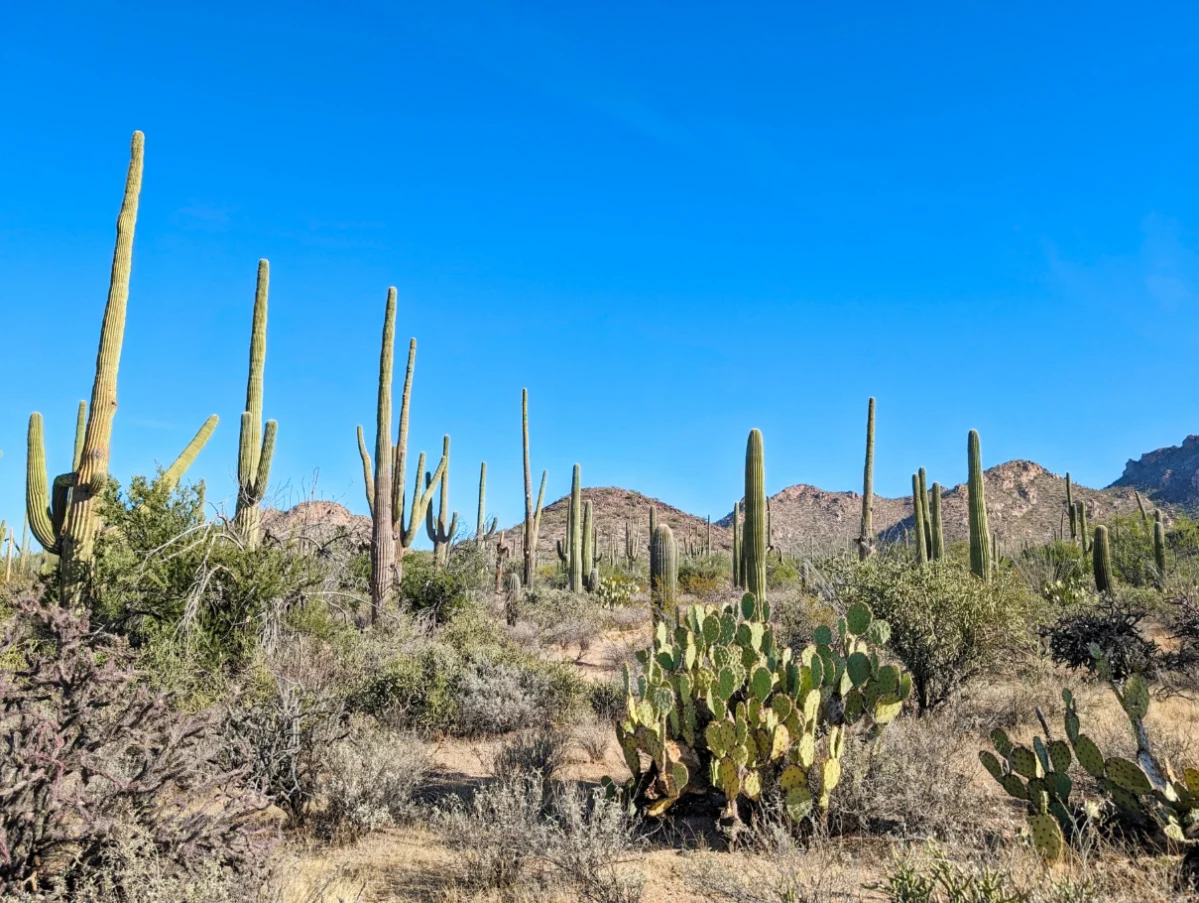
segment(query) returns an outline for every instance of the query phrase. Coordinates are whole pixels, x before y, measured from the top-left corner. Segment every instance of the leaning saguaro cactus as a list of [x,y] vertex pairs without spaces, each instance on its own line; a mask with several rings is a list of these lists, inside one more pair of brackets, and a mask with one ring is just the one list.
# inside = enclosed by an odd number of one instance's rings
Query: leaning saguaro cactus
[[981,444],[978,432],[971,429],[968,436],[968,510],[971,570],[978,577],[986,581],[990,581],[992,566],[990,540],[990,532],[988,527],[981,453]]
[[[414,542],[433,495],[433,486],[426,486],[422,493],[421,476],[425,466],[424,452],[419,455],[411,510],[406,525],[404,492],[409,406],[416,351],[416,339],[410,340],[406,374],[402,392],[398,442],[393,446],[391,440],[392,392],[396,290],[392,287],[388,289],[382,338],[377,402],[376,449],[374,465],[366,446],[362,426],[357,427],[358,445],[363,467],[366,496],[372,520],[371,565],[371,594],[372,620],[377,620],[383,606],[402,574],[403,554]],[[433,482],[439,480],[446,465],[444,456],[433,475]]]
[[1166,569],[1166,552],[1165,529],[1162,521],[1160,508],[1154,512],[1153,532],[1154,558],[1159,582],[1165,577]]
[[761,432],[754,428],[748,436],[745,465],[745,520],[742,551],[744,559],[744,580],[746,590],[758,600],[763,600],[766,589],[766,563],[767,541],[765,479],[763,441]]
[[677,551],[675,539],[669,525],[659,524],[655,529],[650,549],[650,579],[651,599],[655,620],[661,620],[670,615],[677,603]]
[[[458,514],[455,510],[447,523],[449,512],[449,480],[450,438],[448,434],[443,436],[443,446],[440,484],[439,512],[435,522],[431,505],[426,508],[426,531],[430,540],[434,545],[434,559],[438,568],[445,565],[448,555],[449,546],[457,532]],[[432,473],[426,473],[426,489],[431,489],[434,483]]]
[[522,389],[522,422],[525,517],[523,539],[523,578],[525,589],[532,590],[535,584],[537,548],[543,503],[548,471],[544,469],[535,506],[532,491],[530,460],[528,416],[528,389]]
[[[52,490],[45,467],[45,452],[41,415],[35,412],[29,420],[27,470],[27,513],[34,535],[48,552],[60,555],[60,581],[64,601],[78,605],[85,569],[92,561],[95,538],[101,526],[95,502],[107,485],[113,422],[117,405],[117,380],[123,341],[129,291],[133,245],[144,160],[144,135],[138,130],[133,135],[123,198],[117,222],[116,239],[108,295],[102,324],[90,405],[81,404],[72,471],[55,478]],[[163,474],[176,482],[209,438],[216,424],[215,415],[207,421],[181,455]]]
[[1112,565],[1109,540],[1107,527],[1103,525],[1097,525],[1094,532],[1094,540],[1092,548],[1094,577],[1097,591],[1101,593],[1111,592],[1114,588],[1114,575]]
[[867,426],[860,536],[858,540],[859,548],[859,557],[863,560],[873,552],[874,533],[872,522],[874,440],[875,414],[875,397],[870,397],[868,404]]
[[257,546],[260,534],[260,503],[266,492],[277,430],[277,422],[272,419],[262,425],[264,376],[269,280],[269,262],[263,258],[258,264],[257,280],[252,320],[249,367],[245,409],[242,413],[238,460],[238,494],[233,525],[247,546]]

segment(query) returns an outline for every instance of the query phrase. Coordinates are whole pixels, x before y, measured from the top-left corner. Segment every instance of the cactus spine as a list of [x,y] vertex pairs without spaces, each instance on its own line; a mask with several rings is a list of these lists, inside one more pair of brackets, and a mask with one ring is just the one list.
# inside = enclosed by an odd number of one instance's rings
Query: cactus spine
[[529,590],[533,589],[535,581],[537,548],[545,489],[548,471],[544,469],[535,506],[533,501],[530,462],[528,416],[528,389],[522,389],[522,427],[525,506],[525,516],[523,542],[523,584]]
[[269,262],[263,258],[259,261],[253,313],[248,377],[245,408],[242,413],[238,460],[238,493],[234,521],[235,529],[249,547],[257,546],[260,536],[260,503],[266,491],[276,435],[277,422],[269,419],[263,428],[263,393],[269,283]]
[[1158,573],[1159,582],[1165,577],[1166,567],[1166,554],[1165,531],[1161,516],[1160,509],[1155,511],[1153,526],[1153,538],[1155,563]]
[[766,505],[763,440],[761,432],[754,428],[748,436],[745,466],[745,522],[742,546],[745,587],[755,598],[755,604],[760,606],[765,597],[766,588],[766,562],[767,540]]
[[933,560],[941,560],[944,556],[944,541],[942,511],[942,488],[938,482],[934,482],[932,486],[932,496],[930,518],[931,522],[932,556]]
[[595,567],[595,548],[593,514],[593,505],[591,500],[585,500],[583,508],[582,535],[581,541],[582,561],[582,569],[588,576],[588,582],[591,570]]
[[734,588],[741,588],[743,584],[741,548],[740,502],[736,501],[733,509],[732,546],[732,579]]
[[656,620],[663,620],[676,605],[677,593],[677,551],[675,539],[669,526],[665,524],[656,525],[650,548],[650,581],[652,605]]
[[918,474],[912,474],[912,495],[914,515],[914,532],[916,537],[917,559],[920,564],[925,564],[928,560],[928,547],[926,543],[926,525],[924,519],[924,506],[921,500],[921,484]]
[[968,490],[970,553],[971,570],[976,576],[988,582],[991,577],[992,565],[990,543],[990,532],[988,527],[983,474],[980,437],[976,430],[970,430],[968,437]]
[[573,468],[569,513],[568,586],[571,591],[577,593],[583,590],[583,567],[582,558],[583,536],[581,488],[581,466],[576,463]]
[[1094,530],[1093,555],[1093,564],[1096,589],[1101,593],[1106,593],[1114,590],[1114,579],[1111,560],[1109,539],[1107,526],[1099,525]]
[[485,502],[486,490],[486,480],[487,466],[484,460],[480,469],[476,540],[480,546],[495,536],[499,518],[493,517],[490,525],[486,524]]
[[[382,338],[377,402],[376,449],[374,465],[366,446],[362,426],[357,427],[357,439],[363,466],[365,492],[372,520],[371,565],[371,592],[372,622],[377,619],[382,608],[402,574],[403,554],[415,540],[417,531],[432,498],[432,487],[426,487],[422,494],[421,477],[425,464],[424,452],[419,455],[411,509],[406,526],[404,492],[409,405],[416,351],[416,339],[410,340],[406,374],[402,392],[398,442],[393,448],[390,434],[392,415],[392,389],[396,303],[396,291],[393,287],[388,290]],[[446,463],[443,457],[434,475],[434,480],[439,480]]]
[[[435,561],[438,567],[445,565],[448,555],[449,546],[457,532],[458,514],[455,510],[447,525],[449,510],[448,495],[449,491],[450,435],[443,435],[442,469],[439,482],[440,486],[439,512],[435,523],[431,505],[426,507],[426,533],[433,544]],[[434,480],[432,474],[426,472],[426,489],[432,488]]]
[[859,557],[863,560],[873,552],[872,503],[873,495],[873,470],[875,414],[875,397],[870,397],[868,404],[868,409],[862,505],[861,527],[859,539]]

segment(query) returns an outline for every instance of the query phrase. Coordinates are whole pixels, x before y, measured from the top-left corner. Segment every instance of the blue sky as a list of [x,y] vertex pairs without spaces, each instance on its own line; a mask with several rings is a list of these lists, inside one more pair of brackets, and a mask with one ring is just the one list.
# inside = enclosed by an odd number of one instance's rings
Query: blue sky
[[68,468],[75,403],[89,395],[130,132],[146,132],[146,163],[113,447],[113,472],[123,478],[169,462],[210,412],[222,423],[191,475],[208,479],[210,499],[232,499],[256,259],[273,264],[265,411],[281,423],[271,487],[280,502],[315,494],[364,510],[354,426],[373,427],[379,334],[387,285],[399,287],[398,357],[411,334],[419,339],[410,447],[437,452],[443,431],[453,435],[452,502],[473,522],[479,461],[489,462],[489,510],[508,523],[521,517],[519,390],[530,388],[534,469],[549,468],[551,499],[565,493],[576,460],[588,485],[625,485],[715,519],[740,495],[745,434],[755,425],[765,432],[769,491],[800,481],[831,489],[859,488],[866,397],[878,396],[877,492],[904,495],[917,466],[947,485],[965,480],[965,432],[980,429],[986,464],[1027,457],[1093,486],[1116,479],[1126,459],[1198,431],[1194,363],[1199,344],[1199,123],[1195,66],[1199,13],[1192,4],[856,4],[414,4],[350,2],[276,5],[212,2],[187,12],[161,4],[8,4],[0,31],[0,296],[4,308],[6,389],[0,399],[0,515],[21,520],[26,418],[44,413],[51,474]]

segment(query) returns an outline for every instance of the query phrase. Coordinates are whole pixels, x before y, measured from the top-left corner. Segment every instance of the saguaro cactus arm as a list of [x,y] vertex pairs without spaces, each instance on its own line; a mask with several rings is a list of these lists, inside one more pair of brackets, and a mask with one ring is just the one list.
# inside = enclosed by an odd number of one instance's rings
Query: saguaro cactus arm
[[26,507],[28,520],[35,537],[47,552],[57,555],[60,550],[60,525],[56,527],[52,510],[48,476],[46,470],[42,416],[36,412],[30,415],[27,438]]
[[171,465],[165,470],[160,478],[160,483],[168,492],[172,490],[208,442],[217,426],[220,418],[214,413],[205,422]]
[[[392,516],[393,532],[402,535],[405,511],[405,490],[410,398],[414,372],[417,343],[415,337],[410,339],[404,384],[402,390],[397,443],[393,450]],[[402,565],[402,555],[404,546],[401,542],[400,552]]]
[[357,436],[359,451],[363,467],[364,485],[368,508],[373,518],[374,511],[374,480],[372,460],[366,445],[362,426],[357,426]]
[[427,475],[427,484],[422,491],[421,481],[425,466],[426,455],[422,451],[418,457],[411,509],[408,514],[408,525],[403,531],[401,538],[402,544],[406,547],[411,547],[421,525],[425,520],[431,504],[433,494],[446,464],[445,457],[441,459],[436,470]]

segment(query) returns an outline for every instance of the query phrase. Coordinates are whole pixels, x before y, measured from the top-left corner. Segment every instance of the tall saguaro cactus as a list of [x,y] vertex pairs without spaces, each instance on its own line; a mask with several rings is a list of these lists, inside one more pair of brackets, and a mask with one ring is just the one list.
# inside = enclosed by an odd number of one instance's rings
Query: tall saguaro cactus
[[944,556],[944,540],[942,514],[942,487],[938,482],[934,482],[932,486],[931,514],[932,556],[933,560],[941,560]]
[[586,577],[590,572],[595,565],[595,548],[593,510],[593,504],[591,500],[585,500],[583,508],[582,535],[581,545],[582,555],[582,571]]
[[255,299],[253,308],[246,404],[242,414],[238,459],[238,493],[234,521],[235,529],[249,547],[258,545],[261,529],[260,504],[266,492],[276,436],[277,422],[272,419],[263,424],[263,397],[269,281],[269,262],[262,258],[258,263]]
[[583,534],[581,488],[581,466],[576,463],[573,468],[568,525],[570,530],[568,556],[568,585],[571,592],[578,593],[583,590],[583,564],[582,560]]
[[650,547],[650,582],[652,607],[655,621],[665,620],[677,603],[677,546],[670,527],[666,524],[656,525]]
[[924,537],[927,556],[930,560],[933,556],[933,544],[931,526],[931,517],[926,470],[921,466],[918,470],[920,493],[920,500],[923,510]]
[[1160,509],[1154,511],[1153,532],[1154,558],[1159,582],[1165,577],[1166,569],[1166,551],[1165,530]]
[[1075,503],[1076,509],[1076,514],[1075,518],[1083,552],[1085,553],[1091,550],[1088,541],[1089,533],[1087,521],[1087,514],[1085,502],[1081,500]]
[[862,507],[861,526],[859,541],[859,557],[863,560],[873,552],[873,538],[872,513],[875,412],[875,397],[870,397],[868,404],[868,409]]
[[[450,435],[443,435],[442,468],[441,466],[439,509],[436,521],[434,519],[431,506],[426,506],[426,531],[430,540],[434,545],[434,559],[438,567],[444,566],[448,556],[449,544],[457,533],[458,513],[454,511],[448,523],[446,518],[449,514],[449,487]],[[434,484],[432,473],[426,473],[426,490],[431,489]]]
[[1114,587],[1114,580],[1107,527],[1103,525],[1097,525],[1094,532],[1093,553],[1093,565],[1096,588],[1100,593],[1110,592]]
[[476,541],[481,546],[496,535],[498,521],[498,517],[493,517],[489,526],[486,522],[486,511],[485,506],[487,463],[481,462],[479,485],[478,508],[476,527]]
[[[117,382],[127,309],[133,246],[144,161],[144,135],[138,130],[133,135],[123,198],[117,221],[116,238],[107,300],[102,323],[90,405],[81,402],[77,422],[72,470],[50,482],[46,471],[42,418],[38,412],[31,415],[29,423],[27,467],[27,516],[36,539],[47,551],[60,556],[60,582],[65,602],[79,604],[84,570],[92,561],[95,539],[101,526],[97,509],[97,497],[102,495],[107,484],[113,423],[117,406]],[[166,473],[176,481],[209,438],[217,420],[212,416]]]
[[754,596],[760,606],[766,590],[766,563],[767,541],[766,504],[763,437],[757,428],[750,431],[747,443],[745,470],[745,522],[743,539],[744,573],[745,589]]
[[740,512],[740,501],[738,500],[733,507],[732,544],[731,554],[732,560],[732,579],[734,588],[743,588],[744,583],[742,569],[741,535]]
[[1075,541],[1077,534],[1076,511],[1073,500],[1071,476],[1068,471],[1065,476],[1066,494],[1066,504],[1068,512],[1070,535],[1071,541]]
[[920,564],[925,564],[928,560],[928,548],[926,541],[927,536],[923,503],[921,499],[921,482],[918,474],[912,474],[912,496],[914,516],[914,531],[916,539],[917,553],[917,559]]
[[540,487],[535,506],[532,494],[529,441],[528,412],[528,389],[522,389],[522,422],[525,512],[523,544],[523,571],[524,585],[529,591],[534,588],[538,539],[548,470],[543,470]]
[[968,509],[971,571],[978,577],[986,581],[990,580],[992,567],[990,539],[985,498],[980,436],[976,430],[970,430],[968,437]]
[[[406,375],[402,393],[398,443],[394,447],[391,442],[392,400],[396,290],[392,287],[388,290],[382,336],[378,387],[375,460],[373,466],[361,425],[357,429],[357,440],[363,467],[366,496],[372,520],[371,563],[371,593],[372,621],[376,620],[402,573],[402,561],[405,550],[411,546],[431,500],[433,489],[428,485],[422,493],[421,478],[425,463],[424,452],[419,455],[411,509],[405,526],[404,491],[409,404],[415,362],[416,339],[410,340]],[[433,476],[434,481],[439,480],[446,465],[444,456]]]

